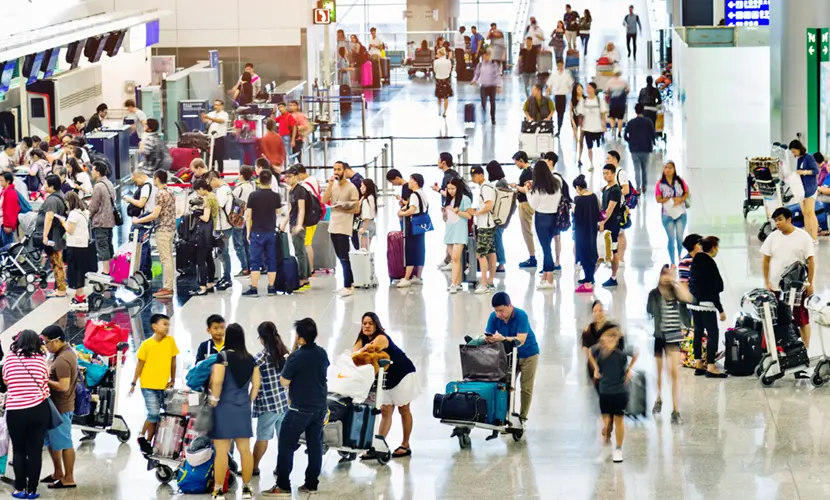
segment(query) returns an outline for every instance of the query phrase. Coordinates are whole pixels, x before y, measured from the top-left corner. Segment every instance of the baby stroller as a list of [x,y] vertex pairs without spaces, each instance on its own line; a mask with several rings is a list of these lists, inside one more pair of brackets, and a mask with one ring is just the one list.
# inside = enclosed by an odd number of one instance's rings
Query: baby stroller
[[0,250],[0,279],[4,284],[21,279],[25,280],[26,291],[30,293],[36,291],[36,285],[46,289],[48,273],[41,264],[43,252],[34,246],[32,238],[36,224],[37,214],[32,212],[19,215],[19,223],[24,236],[20,241],[3,246]]

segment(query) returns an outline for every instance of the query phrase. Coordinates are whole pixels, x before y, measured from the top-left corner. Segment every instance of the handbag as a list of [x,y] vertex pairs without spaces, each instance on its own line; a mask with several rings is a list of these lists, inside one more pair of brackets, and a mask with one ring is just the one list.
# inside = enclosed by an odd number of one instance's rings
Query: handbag
[[474,381],[497,382],[506,380],[508,372],[508,362],[507,355],[504,344],[500,343],[491,343],[493,344],[473,345],[468,345],[464,344],[459,346],[462,371],[462,376],[465,381]]
[[123,329],[115,323],[96,320],[88,320],[85,328],[84,341],[83,345],[88,349],[98,355],[109,357],[115,355],[118,349],[118,344],[127,342],[129,338],[129,334],[127,330]]
[[[50,420],[46,430],[52,430],[56,429],[61,426],[64,422],[62,417],[51,398],[52,397],[46,396],[46,400],[48,403],[50,414]],[[21,365],[24,369],[29,375],[38,387],[40,387],[37,381],[25,365],[21,360]],[[45,396],[45,392],[41,389],[41,393]]]
[[421,212],[415,215],[411,216],[411,235],[421,235],[427,232],[434,230],[430,215],[425,211],[423,209],[423,200],[418,193],[413,193],[413,195],[418,196]]

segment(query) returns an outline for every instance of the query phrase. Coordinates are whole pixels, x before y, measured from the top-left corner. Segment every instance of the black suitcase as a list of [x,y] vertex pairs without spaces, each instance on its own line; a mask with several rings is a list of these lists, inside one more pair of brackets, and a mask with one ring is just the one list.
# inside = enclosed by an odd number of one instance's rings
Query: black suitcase
[[99,387],[98,392],[99,399],[96,405],[93,415],[93,422],[95,426],[104,427],[112,425],[113,415],[115,390],[111,388]]
[[380,61],[381,74],[382,82],[388,84],[390,83],[390,75],[391,63],[389,58],[381,58]]
[[458,392],[449,394],[437,394],[434,396],[433,411],[433,417],[443,420],[447,420],[473,422],[485,422],[488,416],[487,409],[487,401],[478,394],[470,392]]
[[175,262],[177,272],[182,276],[188,276],[195,275],[195,248],[190,244],[179,239],[175,244],[176,255]]
[[467,103],[464,107],[464,119],[465,123],[475,123],[476,119],[475,104],[471,103]]
[[[352,103],[351,99],[340,99],[340,107],[341,113],[350,111],[352,107]],[[352,92],[351,87],[347,85],[340,85],[339,90],[341,97],[345,96],[352,97]]]
[[464,268],[462,280],[467,283],[473,284],[474,285],[478,283],[478,270],[479,266],[476,251],[476,241],[475,236],[469,236],[463,257],[463,262]]
[[728,374],[734,376],[748,376],[753,374],[761,359],[763,352],[761,339],[761,335],[758,331],[746,328],[738,328],[728,330],[725,335],[725,345],[726,349],[725,358],[725,369]]
[[372,83],[372,88],[382,88],[381,70],[381,66],[380,59],[372,59],[372,72],[373,78]]
[[465,57],[465,53],[464,49],[455,49],[455,63],[457,79],[459,81],[463,81],[467,82],[471,81],[473,76],[473,72],[468,69]]

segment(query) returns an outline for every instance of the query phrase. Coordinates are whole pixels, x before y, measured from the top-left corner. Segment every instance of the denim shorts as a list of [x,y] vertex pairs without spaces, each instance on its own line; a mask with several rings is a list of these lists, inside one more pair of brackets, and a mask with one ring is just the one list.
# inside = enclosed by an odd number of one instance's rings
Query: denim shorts
[[277,248],[277,237],[275,232],[252,232],[250,236],[251,270],[259,270],[266,266],[268,272],[277,272],[277,258],[276,254]]
[[54,451],[60,451],[74,448],[71,435],[72,425],[73,411],[60,414],[63,422],[60,426],[55,429],[46,431],[46,435],[44,441],[44,445]]
[[158,423],[160,420],[160,413],[164,400],[165,391],[163,390],[146,389],[142,388],[141,391],[144,398],[147,414],[146,421],[152,423]]
[[280,413],[274,412],[265,412],[259,415],[257,419],[256,436],[256,441],[269,441],[274,438],[275,434],[278,437],[280,428],[286,413],[284,411]]

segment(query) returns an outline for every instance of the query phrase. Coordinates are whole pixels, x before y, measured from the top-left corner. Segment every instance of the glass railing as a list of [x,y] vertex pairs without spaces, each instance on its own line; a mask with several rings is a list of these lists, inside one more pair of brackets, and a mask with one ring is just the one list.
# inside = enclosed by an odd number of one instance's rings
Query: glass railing
[[770,31],[768,26],[756,26],[752,27],[746,26],[738,27],[716,26],[699,26],[695,27],[676,27],[675,30],[681,39],[690,47],[767,47],[770,43]]

